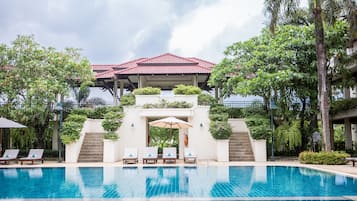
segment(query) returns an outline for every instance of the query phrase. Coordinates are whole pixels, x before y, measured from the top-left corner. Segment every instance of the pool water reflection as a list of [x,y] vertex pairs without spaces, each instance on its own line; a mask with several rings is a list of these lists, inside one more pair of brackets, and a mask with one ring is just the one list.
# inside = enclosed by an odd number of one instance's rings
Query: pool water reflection
[[166,197],[224,198],[231,197],[322,197],[357,196],[357,179],[322,172],[305,168],[265,166],[229,167],[213,167],[200,166],[196,167],[94,167],[78,168],[74,167],[58,168],[34,168],[0,169],[0,198],[143,198]]

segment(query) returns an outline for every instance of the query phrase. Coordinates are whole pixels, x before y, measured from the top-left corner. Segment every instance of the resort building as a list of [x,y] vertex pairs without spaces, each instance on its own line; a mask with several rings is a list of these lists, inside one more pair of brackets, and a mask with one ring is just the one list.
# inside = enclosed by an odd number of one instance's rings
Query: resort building
[[[102,140],[104,131],[101,125],[102,120],[90,119],[85,122],[80,139],[72,144],[66,145],[66,162],[96,161],[113,162],[122,160],[125,148],[137,148],[139,152],[139,161],[142,160],[142,150],[150,144],[149,122],[171,116],[189,123],[193,127],[178,129],[178,158],[183,160],[185,147],[195,150],[198,160],[239,161],[266,161],[266,142],[257,142],[249,137],[249,131],[243,119],[230,119],[229,122],[233,130],[233,134],[229,140],[217,140],[213,138],[209,130],[209,106],[198,105],[197,95],[135,95],[135,105],[123,107],[125,115],[118,133],[120,140]],[[168,53],[150,58],[141,58],[116,65],[93,65],[93,70],[96,74],[96,86],[109,90],[113,96],[115,104],[118,104],[125,91],[131,91],[136,88],[149,87],[157,87],[163,90],[172,90],[177,84],[193,85],[205,90],[211,90],[207,83],[214,63],[193,57],[186,58]],[[157,104],[163,101],[168,102],[186,102],[193,106],[188,108],[144,108],[144,104]],[[219,90],[215,89],[216,97],[219,97]],[[91,150],[94,154],[88,155]]]
[[[333,124],[344,124],[345,140],[345,150],[356,150],[357,146],[357,62],[353,59],[350,64],[345,67],[351,72],[351,76],[348,81],[352,81],[353,85],[352,87],[349,87],[342,90],[343,94],[343,100],[338,100],[334,103],[338,103],[339,107],[336,107],[332,115],[332,120]],[[347,50],[348,53],[351,57],[357,55],[357,42],[355,42],[353,47]],[[333,77],[333,82],[340,81],[347,78],[339,77]]]

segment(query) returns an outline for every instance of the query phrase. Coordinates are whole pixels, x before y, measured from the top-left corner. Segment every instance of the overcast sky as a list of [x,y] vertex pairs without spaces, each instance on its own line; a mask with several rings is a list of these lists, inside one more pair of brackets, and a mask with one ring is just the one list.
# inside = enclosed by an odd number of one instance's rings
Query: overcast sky
[[74,47],[82,49],[82,54],[88,58],[92,64],[110,64],[121,63],[133,58],[154,56],[168,52],[188,57],[199,57],[217,63],[223,58],[223,52],[226,46],[238,41],[243,41],[257,35],[265,25],[266,21],[263,14],[263,0],[30,0],[0,0],[0,43],[10,43],[20,34],[34,34],[36,41],[45,46],[51,46],[61,50],[65,47]]

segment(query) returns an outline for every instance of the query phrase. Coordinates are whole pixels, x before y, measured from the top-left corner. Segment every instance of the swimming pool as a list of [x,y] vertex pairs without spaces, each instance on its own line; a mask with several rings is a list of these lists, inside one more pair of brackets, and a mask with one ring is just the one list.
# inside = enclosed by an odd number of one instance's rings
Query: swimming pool
[[334,199],[344,196],[357,196],[357,179],[344,176],[327,173],[305,168],[276,166],[249,166],[241,167],[235,166],[213,167],[199,166],[197,167],[93,167],[39,168],[8,168],[0,169],[0,199],[43,198],[91,198],[95,199],[110,198],[189,198],[226,199],[232,198],[241,199],[245,198],[254,199],[282,197],[288,200],[299,197],[308,199],[322,197]]

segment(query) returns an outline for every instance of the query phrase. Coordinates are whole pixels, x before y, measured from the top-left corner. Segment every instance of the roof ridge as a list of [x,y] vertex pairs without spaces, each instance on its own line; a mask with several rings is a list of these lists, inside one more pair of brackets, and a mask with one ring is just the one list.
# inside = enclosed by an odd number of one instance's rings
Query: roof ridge
[[188,58],[195,59],[196,59],[200,61],[206,62],[211,64],[215,65],[217,64],[206,60],[205,60],[195,57],[190,57]]
[[156,59],[160,57],[166,56],[167,55],[172,56],[176,58],[188,61],[193,63],[197,63],[198,62],[188,59],[190,58],[182,57],[168,52],[157,56],[156,56],[148,58],[142,61],[137,63],[137,64],[142,63],[144,63],[150,60]]
[[135,59],[119,64],[119,66],[120,66],[130,63],[138,61],[143,59],[147,59],[149,58],[142,57],[140,58]]

